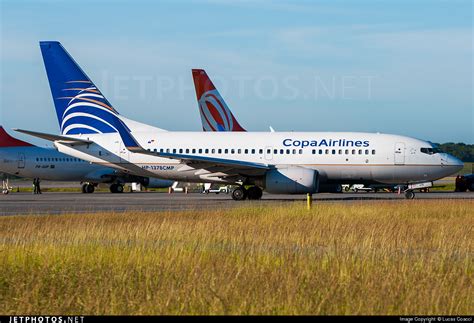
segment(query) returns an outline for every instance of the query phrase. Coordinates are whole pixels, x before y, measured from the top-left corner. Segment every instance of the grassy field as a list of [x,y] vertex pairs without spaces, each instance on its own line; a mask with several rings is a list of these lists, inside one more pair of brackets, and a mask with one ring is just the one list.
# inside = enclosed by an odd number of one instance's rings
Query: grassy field
[[265,207],[246,206],[237,209],[181,212],[100,214],[51,216],[0,216],[0,314],[396,314],[472,314],[474,310],[474,201],[440,201],[405,201],[339,204],[335,203],[318,204],[309,212],[298,203],[289,206]]

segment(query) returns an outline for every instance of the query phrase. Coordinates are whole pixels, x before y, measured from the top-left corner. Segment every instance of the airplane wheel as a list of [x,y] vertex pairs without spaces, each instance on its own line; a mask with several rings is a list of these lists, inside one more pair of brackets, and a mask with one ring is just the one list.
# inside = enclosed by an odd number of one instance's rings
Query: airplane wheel
[[245,199],[247,196],[247,192],[245,188],[241,187],[238,187],[234,189],[232,193],[232,198],[237,201],[245,200]]
[[341,184],[336,184],[335,189],[335,193],[341,193],[343,192],[343,188]]
[[117,186],[117,184],[111,184],[109,188],[111,193],[116,193],[117,191],[116,192]]
[[415,193],[412,191],[406,191],[405,194],[405,198],[408,199],[414,199],[415,197]]
[[87,189],[88,184],[83,184],[82,187],[82,193],[87,193],[86,187]]
[[124,189],[124,186],[121,184],[116,184],[116,192],[114,193],[123,193]]
[[474,183],[471,183],[469,187],[469,191],[474,192]]
[[262,190],[257,186],[253,186],[249,188],[247,192],[248,198],[250,200],[257,200],[261,199],[261,198],[263,194]]
[[94,192],[95,190],[95,188],[93,184],[87,184],[85,190],[86,193],[90,193],[89,194]]

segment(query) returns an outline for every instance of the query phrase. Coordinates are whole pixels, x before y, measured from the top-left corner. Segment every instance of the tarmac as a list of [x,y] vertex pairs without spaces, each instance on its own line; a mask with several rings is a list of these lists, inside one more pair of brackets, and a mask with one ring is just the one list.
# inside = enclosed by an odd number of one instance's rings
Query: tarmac
[[[260,201],[234,201],[229,194],[221,194],[184,193],[178,192],[170,194],[159,192],[141,192],[114,194],[106,192],[98,192],[90,194],[86,194],[75,192],[46,192],[40,195],[24,192],[12,192],[5,195],[0,194],[0,215],[43,214],[90,213],[109,211],[115,212],[138,211],[148,212],[161,211],[192,210],[219,209],[253,205],[273,205],[278,206],[296,202],[300,202],[305,205],[306,195],[274,195],[265,193]],[[385,192],[377,193],[362,192],[354,193],[345,192],[340,194],[322,193],[313,195],[314,204],[321,203],[346,203],[384,201],[406,201],[403,194]],[[436,192],[422,193],[416,192],[416,199],[443,199],[474,200],[474,192]]]

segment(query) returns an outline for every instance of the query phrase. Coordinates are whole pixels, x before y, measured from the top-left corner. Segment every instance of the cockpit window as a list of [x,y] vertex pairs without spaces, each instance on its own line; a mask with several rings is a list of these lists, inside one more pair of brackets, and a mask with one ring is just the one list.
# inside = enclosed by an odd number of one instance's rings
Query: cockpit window
[[432,147],[428,148],[422,148],[420,149],[422,153],[428,154],[431,155],[438,153],[441,153],[442,152],[441,149],[440,149],[436,147]]

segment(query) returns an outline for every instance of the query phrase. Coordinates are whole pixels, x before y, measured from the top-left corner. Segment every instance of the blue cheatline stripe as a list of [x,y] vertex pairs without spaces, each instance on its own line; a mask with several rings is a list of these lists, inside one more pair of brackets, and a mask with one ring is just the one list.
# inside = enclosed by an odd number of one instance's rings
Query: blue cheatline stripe
[[116,132],[116,130],[102,121],[90,117],[84,116],[76,116],[69,119],[64,123],[63,128],[64,129],[65,129],[70,125],[78,124],[91,126],[92,127],[98,130],[103,133],[112,133]]

